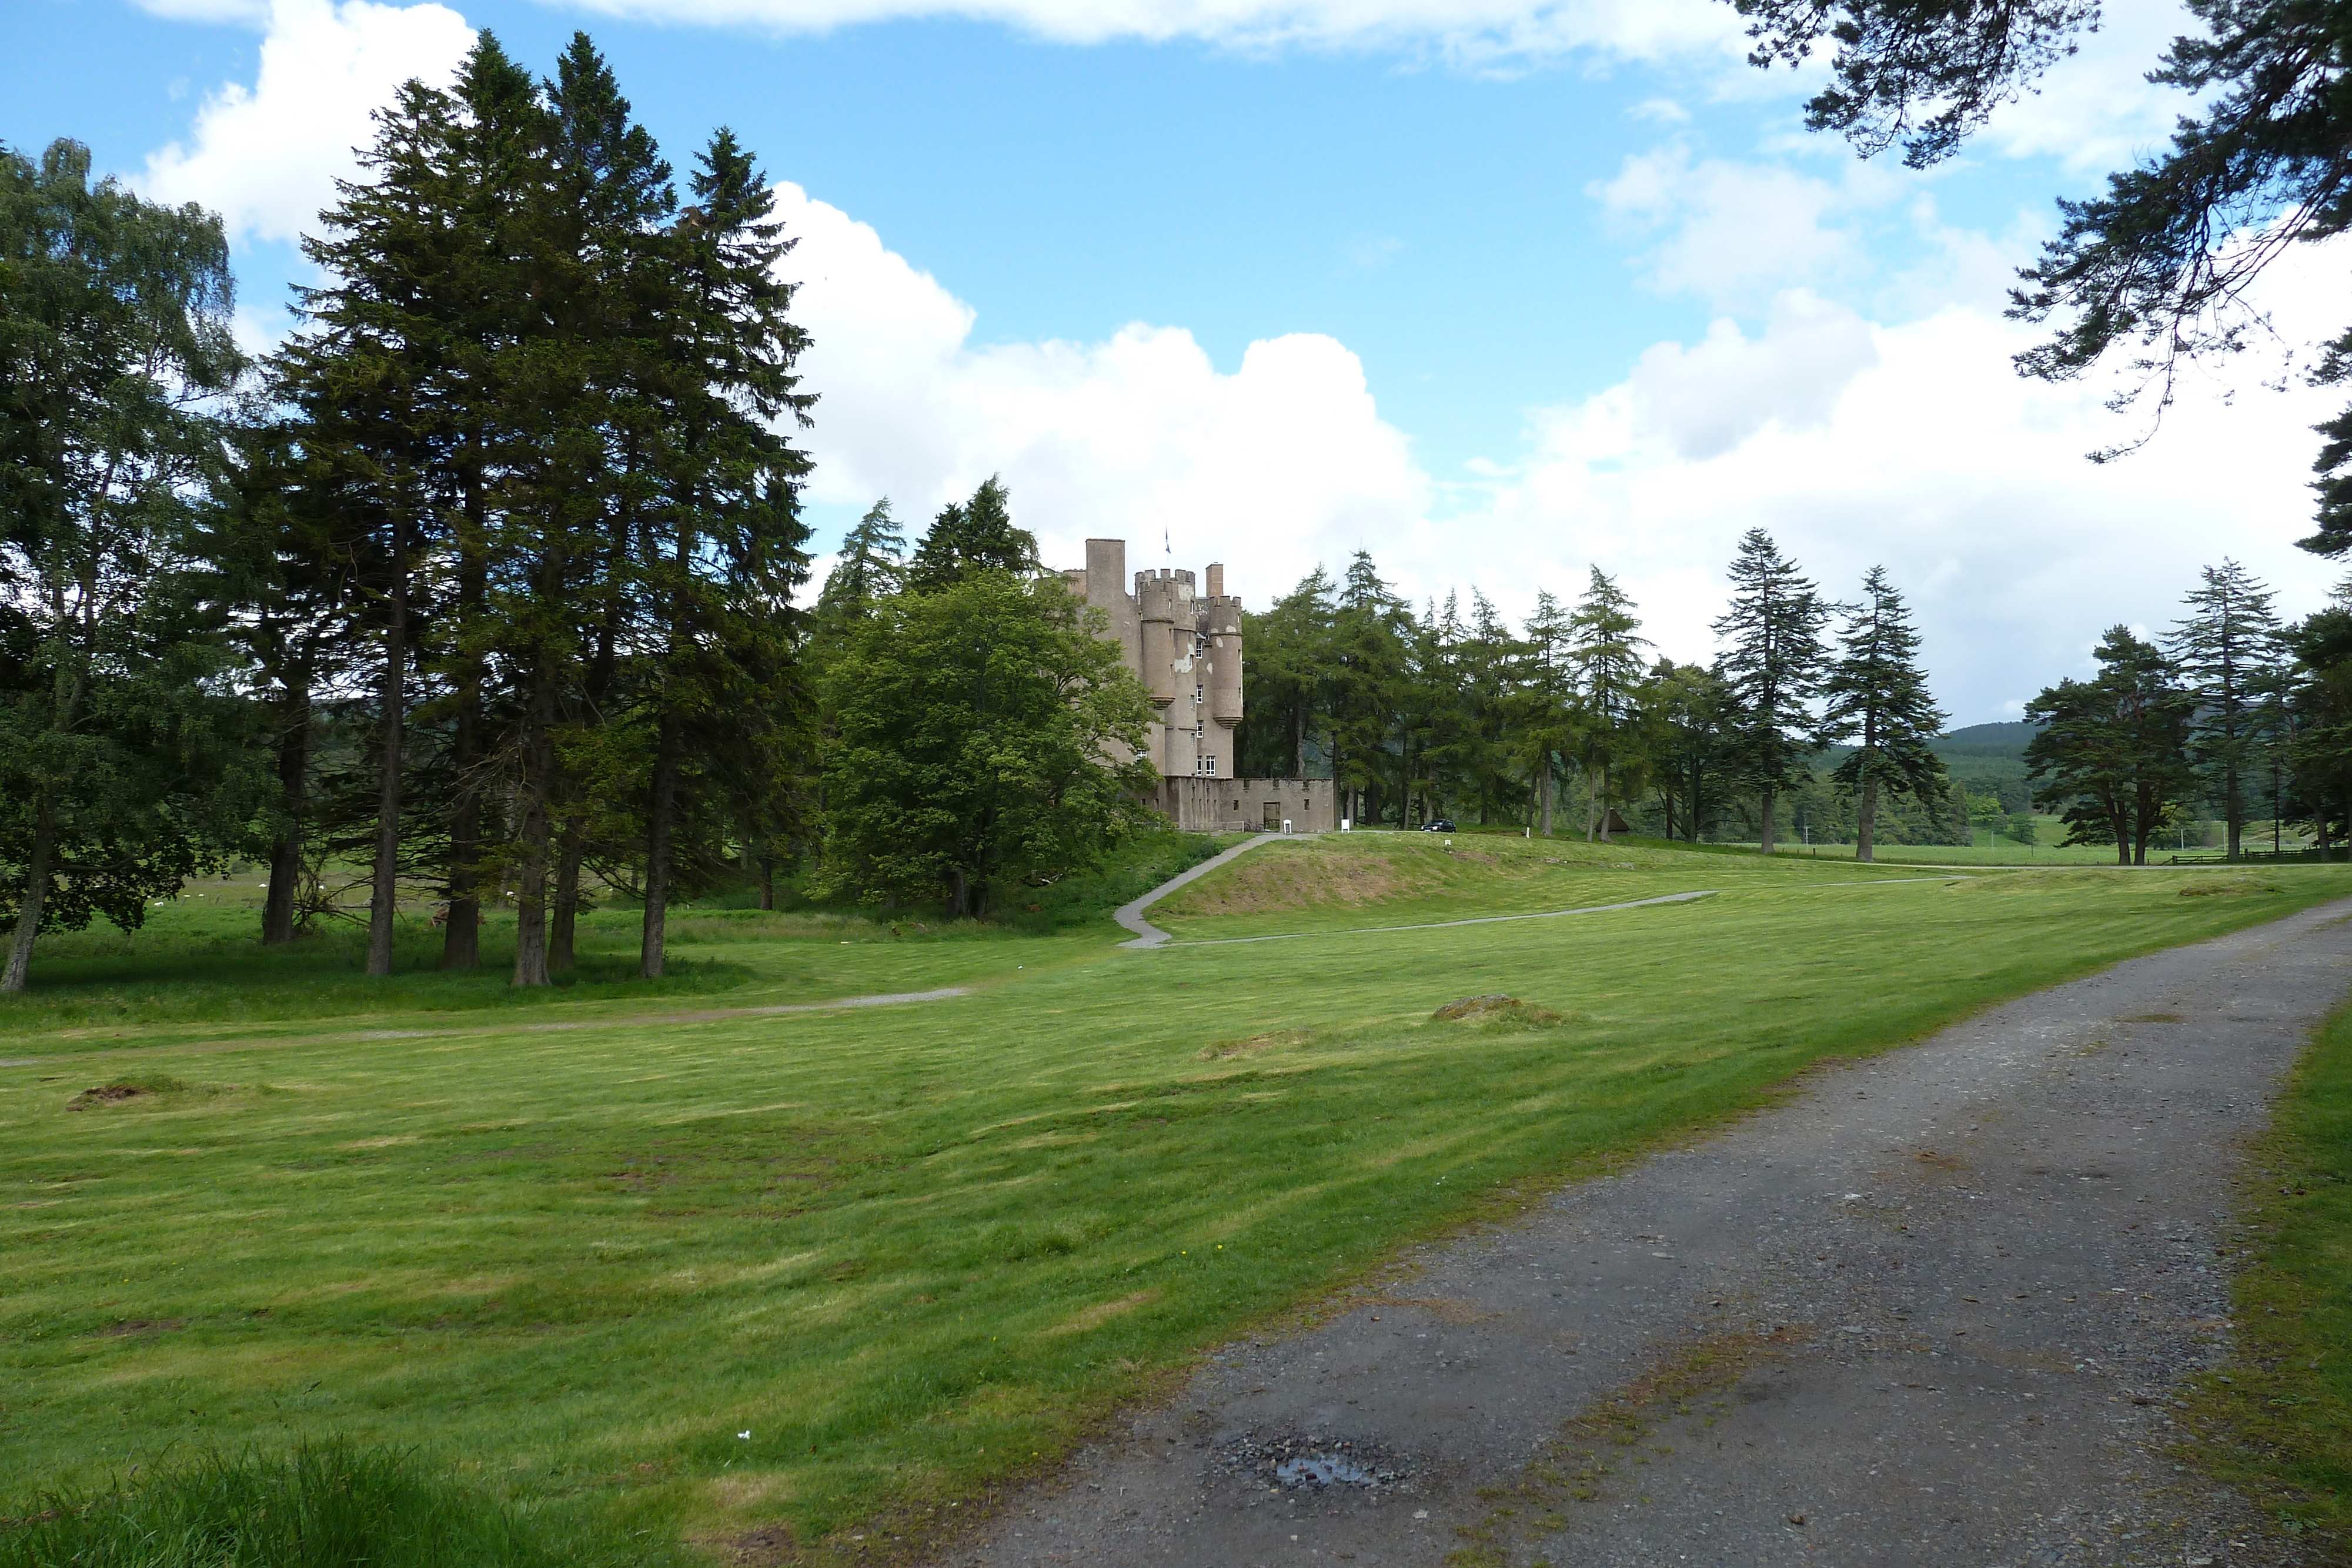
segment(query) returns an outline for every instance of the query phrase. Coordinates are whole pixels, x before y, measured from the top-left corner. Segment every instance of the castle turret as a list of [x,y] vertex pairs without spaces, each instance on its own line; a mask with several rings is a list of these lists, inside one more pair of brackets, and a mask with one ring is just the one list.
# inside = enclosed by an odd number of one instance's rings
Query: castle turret
[[[1229,730],[1240,723],[1244,716],[1243,694],[1242,611],[1240,599],[1223,594],[1223,565],[1211,565],[1207,573],[1210,594],[1202,603],[1199,624],[1207,644],[1206,706],[1209,719]],[[1230,768],[1233,751],[1229,737],[1218,749]]]
[[1071,574],[1079,579],[1078,591],[1089,605],[1103,611],[1110,622],[1107,636],[1119,648],[1123,664],[1140,679],[1143,669],[1137,601],[1126,592],[1125,545],[1122,539],[1091,538],[1085,541],[1086,563],[1082,572]]

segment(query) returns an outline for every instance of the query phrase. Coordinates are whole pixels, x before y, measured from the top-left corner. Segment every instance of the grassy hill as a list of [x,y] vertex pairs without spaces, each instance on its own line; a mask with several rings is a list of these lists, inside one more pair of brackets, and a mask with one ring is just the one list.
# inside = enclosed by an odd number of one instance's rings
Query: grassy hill
[[1996,796],[2007,812],[2029,810],[2031,789],[2023,756],[2024,748],[2040,727],[2021,721],[1975,725],[1950,731],[1933,743],[1932,749],[1942,758],[1950,776],[1963,784],[1972,794]]

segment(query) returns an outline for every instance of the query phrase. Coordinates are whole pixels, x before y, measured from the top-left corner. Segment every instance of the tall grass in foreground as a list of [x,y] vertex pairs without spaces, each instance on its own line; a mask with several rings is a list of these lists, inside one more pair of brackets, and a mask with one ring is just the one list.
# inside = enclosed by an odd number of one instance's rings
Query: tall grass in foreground
[[2290,1533],[2313,1532],[2342,1552],[2352,1552],[2352,1005],[2324,1023],[2278,1103],[2276,1122],[2253,1158],[2254,1201],[2242,1218],[2261,1257],[2234,1284],[2238,1358],[2221,1373],[2200,1379],[2192,1402],[2192,1420],[2205,1440],[2193,1453],[2205,1468],[2261,1499]]
[[464,1485],[429,1464],[413,1448],[366,1448],[331,1440],[302,1444],[285,1456],[210,1455],[88,1494],[46,1494],[15,1503],[15,1517],[0,1516],[0,1568],[568,1568],[645,1562],[658,1551],[643,1542],[594,1539],[577,1530],[551,1530],[548,1518],[502,1502]]

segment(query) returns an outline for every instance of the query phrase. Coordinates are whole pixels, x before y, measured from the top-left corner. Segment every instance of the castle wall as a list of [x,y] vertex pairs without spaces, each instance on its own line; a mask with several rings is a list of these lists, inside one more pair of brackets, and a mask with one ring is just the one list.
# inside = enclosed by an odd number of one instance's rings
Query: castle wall
[[1297,832],[1337,831],[1339,823],[1339,790],[1329,779],[1247,779],[1172,777],[1163,780],[1160,808],[1180,828],[1189,831],[1223,832],[1278,831],[1286,820]]

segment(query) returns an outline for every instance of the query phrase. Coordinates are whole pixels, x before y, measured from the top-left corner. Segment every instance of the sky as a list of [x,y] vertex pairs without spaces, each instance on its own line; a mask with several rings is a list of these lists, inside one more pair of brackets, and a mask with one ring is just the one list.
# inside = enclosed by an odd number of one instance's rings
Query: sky
[[[2015,717],[2041,687],[2091,670],[2089,649],[2110,624],[2162,632],[2202,567],[2234,558],[2274,586],[2284,613],[2315,609],[2341,573],[2292,545],[2310,529],[2313,424],[2338,407],[2291,372],[2306,344],[2338,329],[2342,250],[2294,254],[2263,285],[2275,338],[2188,382],[2162,419],[2106,407],[2123,381],[2024,382],[2009,364],[2034,330],[2002,318],[2007,287],[2054,226],[2055,204],[2158,147],[2185,101],[2143,75],[2185,17],[2175,4],[2120,0],[2083,50],[1944,166],[1922,174],[1801,128],[1814,71],[1757,71],[1723,0],[5,0],[9,47],[0,53],[0,141],[30,151],[68,135],[137,189],[222,212],[236,246],[241,334],[258,350],[292,329],[288,290],[312,277],[298,246],[403,79],[446,80],[480,27],[543,74],[575,29],[589,31],[675,165],[731,126],[775,183],[816,408],[809,511],[822,549],[881,496],[912,531],[996,473],[1052,565],[1079,563],[1086,537],[1126,538],[1130,567],[1225,563],[1228,589],[1260,609],[1320,564],[1337,575],[1359,549],[1416,606],[1480,592],[1516,620],[1542,588],[1572,599],[1598,568],[1634,595],[1659,654],[1706,661],[1738,537],[1761,526],[1835,598],[1881,563],[1916,609],[1936,694],[1957,725]],[[2085,458],[2154,432],[2122,461]]]

